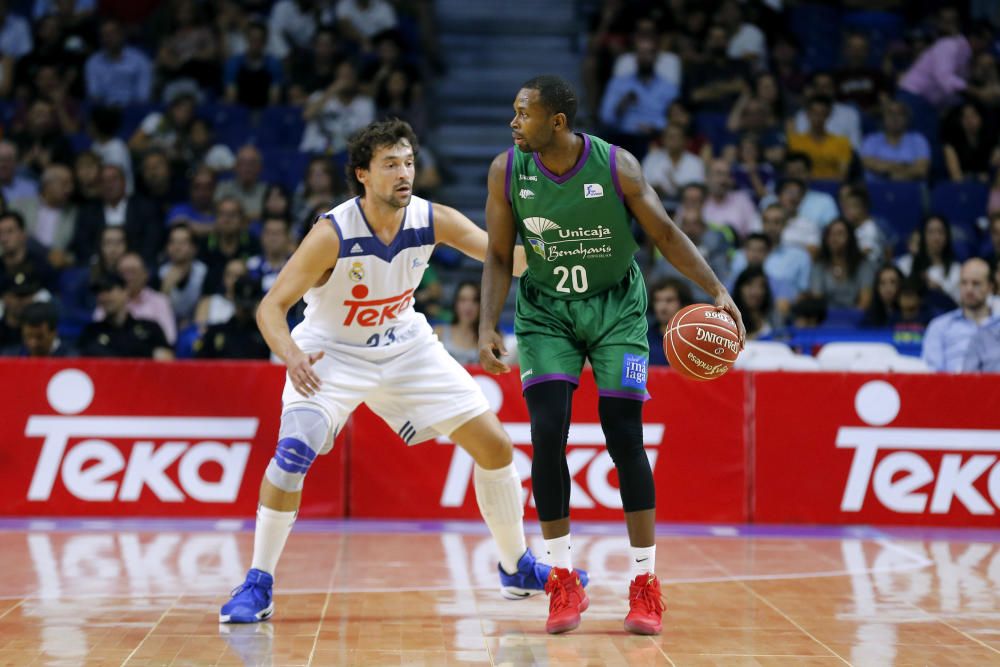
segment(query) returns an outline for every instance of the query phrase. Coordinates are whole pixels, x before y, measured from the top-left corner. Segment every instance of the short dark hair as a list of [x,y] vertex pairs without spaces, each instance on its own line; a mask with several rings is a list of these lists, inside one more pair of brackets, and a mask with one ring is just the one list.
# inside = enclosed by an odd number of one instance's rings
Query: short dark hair
[[43,324],[48,325],[50,329],[55,330],[58,324],[59,316],[58,310],[55,305],[50,302],[33,302],[25,307],[21,315],[21,322],[22,326],[39,326]]
[[291,221],[287,217],[278,215],[266,215],[261,222],[261,230],[267,223],[272,222],[276,222],[281,223],[285,227],[286,231],[291,231]]
[[21,213],[15,210],[6,210],[0,214],[0,221],[9,218],[14,219],[18,227],[23,231],[26,229],[25,221]]
[[[871,202],[867,188],[862,185],[851,185],[846,198],[858,199],[866,211],[870,210]],[[936,218],[941,216],[932,216]]]
[[813,95],[808,99],[806,107],[807,108],[817,104],[820,104],[824,106],[828,109],[832,109],[833,104],[833,100],[829,97],[824,95]]
[[167,233],[167,240],[169,241],[170,237],[178,230],[184,231],[187,235],[191,243],[196,245],[197,243],[193,228],[188,223],[180,222],[171,225]]
[[760,241],[764,243],[769,251],[772,247],[772,243],[770,237],[760,232],[755,232],[748,235],[744,241],[744,248],[752,241]]
[[680,192],[681,198],[687,190],[692,189],[698,190],[702,197],[707,197],[708,191],[707,186],[703,183],[695,182],[685,184],[681,187]]
[[785,160],[786,165],[791,162],[800,162],[805,164],[807,169],[811,171],[813,162],[810,156],[806,153],[797,151],[787,153]]
[[378,149],[393,146],[405,139],[410,143],[415,156],[418,151],[418,143],[416,135],[409,123],[397,118],[392,118],[387,120],[371,123],[367,126],[352,136],[348,144],[348,160],[346,169],[348,182],[352,185],[357,194],[365,194],[364,186],[357,178],[356,169],[369,169],[373,158]]
[[539,102],[553,115],[560,113],[565,114],[567,126],[571,129],[574,125],[578,104],[577,96],[570,84],[560,77],[552,75],[539,75],[522,84],[521,89],[537,90],[539,94]]
[[676,277],[667,277],[654,282],[649,287],[649,293],[650,297],[661,291],[668,289],[673,289],[677,294],[681,307],[685,307],[694,303],[692,291],[689,285],[682,280]]
[[91,109],[90,115],[90,119],[95,128],[100,135],[107,137],[113,136],[117,134],[121,128],[122,122],[122,112],[119,108],[106,106],[97,106]]
[[794,185],[799,187],[804,193],[808,191],[808,186],[803,180],[796,178],[789,178],[781,179],[776,192],[779,194],[789,185]]

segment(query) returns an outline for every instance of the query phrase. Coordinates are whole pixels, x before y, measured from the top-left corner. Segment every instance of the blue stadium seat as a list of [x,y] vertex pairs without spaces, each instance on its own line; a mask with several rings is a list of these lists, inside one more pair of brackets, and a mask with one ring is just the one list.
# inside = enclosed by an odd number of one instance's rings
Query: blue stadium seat
[[841,185],[841,181],[829,180],[813,180],[808,185],[810,189],[829,194],[836,200],[838,199],[839,190]]
[[850,328],[859,326],[864,315],[862,310],[855,308],[836,308],[830,307],[827,312],[827,316],[822,326],[825,328]]
[[925,214],[925,185],[917,182],[869,182],[868,187],[871,199],[871,212],[874,216],[884,218],[905,242],[911,231],[920,225]]
[[194,344],[200,337],[197,324],[191,324],[178,332],[177,339],[175,346],[175,354],[177,358],[181,359],[194,358]]
[[302,116],[302,108],[293,106],[275,106],[265,108],[260,115],[256,136],[258,146],[263,150],[269,148],[286,148],[298,146],[301,141],[305,126]]
[[871,50],[871,63],[876,64],[880,62],[888,44],[903,37],[905,23],[900,15],[882,11],[855,11],[847,14],[842,21],[842,27],[846,30],[865,34],[869,39]]
[[986,215],[987,204],[989,195],[989,186],[984,183],[974,181],[958,182],[941,182],[932,189],[930,199],[930,213],[944,215],[953,226],[960,227],[972,236],[975,236],[977,220]]
[[122,108],[122,125],[118,136],[127,141],[138,128],[142,122],[150,113],[163,111],[163,107],[158,104],[136,104],[126,106]]
[[216,141],[224,144],[234,151],[246,144],[255,142],[255,138],[250,121],[250,113],[246,107],[224,104],[217,105],[204,105],[198,109],[198,115],[209,121],[215,134]]
[[74,154],[78,154],[90,148],[92,141],[91,137],[85,132],[78,132],[67,136]]
[[726,128],[727,122],[728,114],[719,112],[698,112],[694,118],[694,126],[697,132],[704,134],[709,140],[713,148],[716,152],[720,151],[724,146],[735,141],[736,136]]
[[840,21],[840,9],[834,6],[804,3],[788,8],[788,25],[802,47],[802,63],[805,71],[827,70],[835,67],[840,51],[840,31],[836,28]]
[[312,156],[307,153],[300,153],[296,148],[274,148],[266,149],[262,146],[263,168],[262,178],[265,182],[281,184],[293,193],[303,178],[309,161]]

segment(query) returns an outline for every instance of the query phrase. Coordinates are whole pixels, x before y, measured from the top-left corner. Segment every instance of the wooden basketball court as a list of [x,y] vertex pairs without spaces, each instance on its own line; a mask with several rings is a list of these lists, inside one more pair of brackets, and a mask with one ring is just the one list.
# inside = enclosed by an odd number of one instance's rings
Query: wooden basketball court
[[[661,526],[656,559],[668,601],[662,637],[639,637],[625,634],[627,553],[621,525],[581,524],[574,530],[574,560],[591,573],[591,604],[578,631],[555,637],[545,634],[546,598],[507,602],[497,594],[496,558],[486,530],[478,523],[299,522],[277,572],[276,616],[271,622],[250,626],[219,626],[216,615],[230,588],[242,582],[253,543],[250,522],[24,521],[0,521],[0,666],[160,665],[533,665],[1000,665],[1000,531],[939,531],[689,526]],[[540,537],[532,533],[528,542],[539,548]]]

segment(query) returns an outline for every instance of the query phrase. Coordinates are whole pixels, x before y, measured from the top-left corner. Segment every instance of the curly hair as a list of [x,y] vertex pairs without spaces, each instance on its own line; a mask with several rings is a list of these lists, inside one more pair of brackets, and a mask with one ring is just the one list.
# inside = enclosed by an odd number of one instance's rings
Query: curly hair
[[416,135],[411,126],[406,121],[395,118],[382,121],[373,122],[352,136],[348,144],[348,159],[346,167],[346,177],[356,194],[365,194],[364,185],[357,179],[356,169],[369,169],[371,161],[378,149],[393,146],[405,139],[409,142],[413,149],[414,155],[418,152],[418,143]]

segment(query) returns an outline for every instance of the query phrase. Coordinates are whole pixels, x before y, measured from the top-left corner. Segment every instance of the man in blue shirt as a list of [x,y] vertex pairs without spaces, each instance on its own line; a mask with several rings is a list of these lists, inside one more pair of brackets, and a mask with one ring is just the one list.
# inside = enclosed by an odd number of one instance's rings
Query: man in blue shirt
[[88,59],[85,66],[85,74],[88,102],[112,106],[122,106],[147,103],[150,99],[152,82],[152,66],[147,56],[137,49],[125,46],[120,24],[114,19],[105,19],[101,26],[100,32],[102,48]]
[[670,104],[680,92],[676,84],[659,77],[655,74],[655,66],[658,50],[654,40],[638,40],[636,46],[637,73],[631,75],[614,77],[609,81],[602,101],[600,119],[613,132],[646,138],[663,129],[666,122],[666,113]]
[[919,132],[907,131],[909,116],[908,107],[897,101],[892,101],[886,105],[883,115],[883,123],[884,131],[867,135],[862,143],[861,155],[868,180],[914,181],[926,179],[929,170],[931,153],[929,143]]
[[[783,207],[777,204],[771,204],[762,215],[763,232],[769,242],[770,251],[766,255],[762,267],[769,280],[776,300],[789,305],[808,289],[811,264],[810,255],[802,248],[782,242],[782,234],[789,218],[788,213]],[[751,264],[744,250],[739,250],[732,259],[730,278],[733,282],[746,267]],[[786,313],[788,308],[782,308]]]
[[972,339],[963,364],[963,371],[970,372],[981,372],[1000,373],[1000,318],[995,317],[992,321],[979,329]]
[[960,308],[941,315],[931,321],[925,333],[922,354],[924,360],[932,370],[954,372],[963,370],[973,338],[984,328],[991,327],[1000,322],[1000,318],[991,316],[989,301],[993,288],[993,281],[988,263],[977,257],[963,263],[960,276]]

